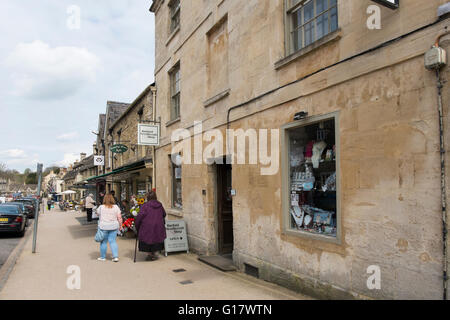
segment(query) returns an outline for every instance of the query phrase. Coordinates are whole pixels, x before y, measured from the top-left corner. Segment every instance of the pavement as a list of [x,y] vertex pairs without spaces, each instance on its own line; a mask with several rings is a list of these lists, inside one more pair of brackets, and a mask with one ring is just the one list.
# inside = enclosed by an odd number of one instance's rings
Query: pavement
[[[99,244],[94,241],[96,225],[81,225],[76,217],[86,216],[84,212],[67,211],[63,212],[56,208],[45,212],[39,216],[36,253],[32,254],[32,224],[28,229],[27,234],[0,271],[4,278],[0,280],[0,300],[14,300],[18,299],[33,300],[37,299],[48,300],[108,300],[112,299],[129,300],[141,300],[145,299],[158,300],[291,300],[311,299],[287,289],[249,276],[239,272],[222,272],[197,260],[198,256],[192,253],[172,253],[167,257],[161,256],[157,261],[145,261],[146,253],[138,253],[137,262],[133,262],[135,239],[117,237],[120,261],[116,263],[111,261],[111,253],[108,245],[107,261],[97,261],[99,254]],[[79,270],[80,289],[74,288],[70,284],[78,283],[72,281]],[[178,269],[185,269],[181,272],[173,272]]]

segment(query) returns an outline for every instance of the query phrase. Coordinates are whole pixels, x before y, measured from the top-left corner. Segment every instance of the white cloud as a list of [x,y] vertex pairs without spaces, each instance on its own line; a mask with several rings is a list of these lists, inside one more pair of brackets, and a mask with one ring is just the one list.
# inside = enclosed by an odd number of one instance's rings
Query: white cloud
[[9,159],[18,158],[26,158],[26,153],[24,150],[18,149],[10,149],[8,150],[0,151],[0,158],[5,158]]
[[56,138],[56,140],[61,141],[71,141],[77,138],[78,138],[79,135],[78,132],[71,132],[63,134],[62,134]]
[[59,166],[63,167],[67,167],[71,164],[78,160],[79,156],[79,154],[73,153],[65,153],[63,157],[63,160],[56,162],[56,165]]
[[32,99],[42,99],[44,100],[65,98],[74,94],[83,86],[94,81],[96,77],[96,72],[100,64],[99,58],[95,55],[84,48],[64,46],[52,48],[47,44],[41,41],[36,41],[29,43],[19,43],[6,59],[5,64],[9,69],[15,89],[13,94]]

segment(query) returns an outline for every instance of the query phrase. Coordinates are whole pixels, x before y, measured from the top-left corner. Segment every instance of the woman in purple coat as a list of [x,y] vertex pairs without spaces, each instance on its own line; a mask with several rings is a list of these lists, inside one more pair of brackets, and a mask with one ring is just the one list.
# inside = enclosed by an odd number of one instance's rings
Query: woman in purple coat
[[156,252],[164,249],[164,241],[166,237],[165,220],[166,213],[162,205],[158,200],[155,192],[151,191],[147,196],[147,202],[142,207],[136,218],[135,225],[138,232],[139,246],[139,251],[146,252],[148,253],[147,260],[155,260],[158,258]]

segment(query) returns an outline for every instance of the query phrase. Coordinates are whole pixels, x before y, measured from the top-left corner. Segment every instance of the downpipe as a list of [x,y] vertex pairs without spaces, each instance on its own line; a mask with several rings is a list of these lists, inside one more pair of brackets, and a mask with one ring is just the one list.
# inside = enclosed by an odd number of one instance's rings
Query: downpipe
[[443,107],[442,100],[442,90],[443,86],[440,74],[440,70],[436,68],[436,73],[438,96],[439,129],[440,143],[440,155],[441,177],[441,196],[442,212],[443,234],[443,255],[444,259],[443,272],[443,300],[447,300],[448,282],[448,252],[447,243],[448,235],[447,214],[447,210],[446,203],[447,205],[446,192],[446,179],[445,162],[445,158],[444,131]]

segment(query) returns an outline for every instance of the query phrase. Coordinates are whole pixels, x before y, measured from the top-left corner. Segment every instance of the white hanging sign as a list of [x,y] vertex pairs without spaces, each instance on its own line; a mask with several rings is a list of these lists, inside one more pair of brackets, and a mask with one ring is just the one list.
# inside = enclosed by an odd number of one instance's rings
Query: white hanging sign
[[138,145],[155,146],[159,146],[160,136],[160,134],[159,125],[139,124],[138,125]]
[[97,166],[103,166],[104,164],[104,156],[94,156],[94,165]]

